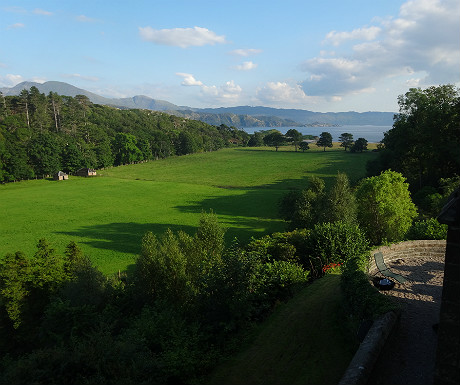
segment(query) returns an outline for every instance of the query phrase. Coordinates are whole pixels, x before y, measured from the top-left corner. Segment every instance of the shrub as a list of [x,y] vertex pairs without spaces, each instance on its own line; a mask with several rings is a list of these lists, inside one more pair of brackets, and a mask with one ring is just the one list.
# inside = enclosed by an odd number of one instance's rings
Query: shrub
[[411,240],[440,240],[447,239],[447,230],[448,226],[444,224],[439,223],[436,218],[429,218],[431,219],[422,220],[414,222],[408,232],[407,238]]
[[[343,263],[352,258],[362,254],[368,250],[369,244],[364,234],[357,225],[353,225],[340,222],[324,223],[315,226],[307,240],[308,257],[311,263],[315,268],[317,275],[321,272],[323,267],[331,263]],[[302,262],[307,265],[305,261]]]
[[253,279],[253,285],[252,289],[255,301],[259,303],[260,311],[267,310],[277,301],[285,300],[293,295],[293,290],[296,286],[300,286],[308,281],[310,272],[305,270],[298,264],[286,261],[275,261],[273,262],[259,264],[256,269]]

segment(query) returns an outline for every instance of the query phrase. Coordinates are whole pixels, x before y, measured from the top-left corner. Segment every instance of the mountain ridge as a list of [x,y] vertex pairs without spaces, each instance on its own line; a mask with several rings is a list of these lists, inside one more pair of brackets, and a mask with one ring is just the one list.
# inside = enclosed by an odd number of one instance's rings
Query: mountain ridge
[[143,95],[136,95],[132,97],[120,98],[108,98],[74,86],[68,83],[56,81],[48,81],[44,83],[30,82],[22,82],[13,87],[0,88],[1,92],[6,96],[19,95],[23,89],[29,90],[33,85],[41,92],[46,94],[53,92],[67,96],[86,95],[94,104],[101,104],[119,108],[134,108],[161,111],[186,118],[204,121],[209,124],[218,125],[223,124],[235,126],[239,128],[250,127],[284,127],[318,125],[363,125],[392,126],[395,112],[385,112],[371,111],[359,113],[354,111],[342,112],[316,112],[300,109],[288,109],[258,106],[244,106],[209,108],[196,108],[185,106],[179,106],[164,100],[156,99]]

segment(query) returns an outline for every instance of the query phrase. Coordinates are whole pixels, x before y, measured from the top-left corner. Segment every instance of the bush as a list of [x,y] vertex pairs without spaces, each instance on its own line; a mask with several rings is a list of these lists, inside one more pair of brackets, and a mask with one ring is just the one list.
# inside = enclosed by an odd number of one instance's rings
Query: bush
[[275,261],[273,262],[260,264],[256,269],[253,279],[253,286],[252,290],[254,294],[254,299],[259,305],[259,311],[269,310],[275,302],[285,300],[289,298],[293,295],[293,289],[304,284],[308,281],[310,272],[303,269],[303,267],[295,263],[284,261]]
[[[340,222],[324,223],[316,225],[313,230],[311,230],[309,238],[307,240],[307,251],[310,262],[315,269],[316,274],[320,275],[324,266],[333,263],[343,263],[352,258],[360,255],[368,250],[369,244],[364,234],[357,225],[353,225]],[[306,265],[306,261],[301,261]]]
[[439,223],[436,218],[429,218],[431,219],[422,220],[414,222],[408,232],[407,238],[411,240],[442,240],[447,239],[447,232],[448,226],[444,224]]

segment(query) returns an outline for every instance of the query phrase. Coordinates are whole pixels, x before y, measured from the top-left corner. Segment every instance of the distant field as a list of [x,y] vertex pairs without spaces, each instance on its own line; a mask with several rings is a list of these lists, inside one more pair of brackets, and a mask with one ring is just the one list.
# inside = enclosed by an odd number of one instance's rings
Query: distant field
[[20,250],[29,255],[33,254],[37,240],[45,236],[60,253],[71,240],[75,240],[103,272],[107,274],[126,269],[134,260],[139,251],[141,238],[145,232],[150,230],[159,234],[169,228],[193,233],[202,211],[212,209],[227,228],[227,240],[238,238],[244,242],[251,237],[284,229],[284,223],[277,218],[277,202],[284,193],[291,188],[302,188],[307,185],[309,176],[316,175],[324,178],[329,184],[338,171],[345,171],[353,181],[364,176],[366,161],[374,157],[375,153],[350,154],[336,148],[325,150],[312,146],[312,151],[294,153],[291,148],[283,148],[276,152],[272,149],[236,148],[172,158],[141,164],[118,167],[98,172],[99,176],[94,178],[71,177],[66,181],[37,180],[8,184],[0,186],[0,256]]

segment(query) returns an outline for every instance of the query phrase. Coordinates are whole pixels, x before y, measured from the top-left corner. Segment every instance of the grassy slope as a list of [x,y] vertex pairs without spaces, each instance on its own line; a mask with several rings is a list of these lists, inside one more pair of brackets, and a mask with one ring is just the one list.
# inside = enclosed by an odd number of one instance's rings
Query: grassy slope
[[340,280],[340,275],[330,275],[316,281],[299,293],[289,302],[280,306],[268,320],[261,325],[251,341],[236,355],[218,367],[206,381],[206,385],[284,385],[320,385],[337,384],[347,367],[356,349],[356,344],[346,329],[342,318]]
[[337,171],[346,171],[353,180],[364,175],[365,161],[374,157],[374,153],[354,154],[345,154],[343,150],[328,149],[325,153],[316,148],[306,153],[296,153],[289,149],[277,152],[265,149],[236,148],[210,153],[190,155],[141,164],[120,167],[98,172],[104,177],[90,178],[71,177],[68,181],[60,182],[45,180],[28,181],[0,186],[0,257],[10,252],[21,250],[29,255],[33,254],[37,240],[45,236],[61,253],[71,240],[75,239],[104,273],[112,273],[126,268],[132,263],[140,248],[140,241],[144,233],[149,230],[160,234],[168,228],[193,233],[202,210],[213,210],[228,229],[227,240],[236,237],[243,241],[260,234],[284,230],[284,223],[277,218],[277,201],[289,188],[306,186],[309,176],[316,175],[324,178],[330,183]]

